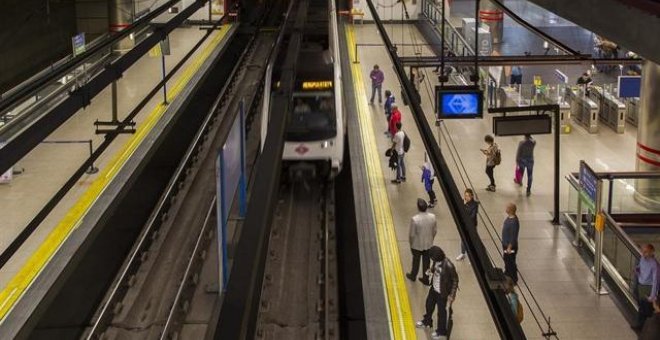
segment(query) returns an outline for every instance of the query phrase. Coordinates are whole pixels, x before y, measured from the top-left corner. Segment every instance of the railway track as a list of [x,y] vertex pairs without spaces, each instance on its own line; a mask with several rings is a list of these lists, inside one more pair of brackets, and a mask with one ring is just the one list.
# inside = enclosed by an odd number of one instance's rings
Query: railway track
[[286,184],[281,190],[270,235],[267,261],[259,311],[256,339],[339,339],[338,316],[336,245],[335,240],[335,208],[333,183],[316,181],[310,183],[299,181]]
[[[201,267],[205,261],[214,256],[209,249],[216,223],[215,208],[215,171],[217,152],[223,145],[242,101],[250,114],[258,106],[261,81],[278,35],[278,31],[261,31],[241,57],[231,76],[229,84],[224,88],[214,106],[218,109],[208,116],[185,155],[163,196],[157,205],[128,258],[95,316],[93,325],[83,338],[90,339],[174,339],[178,338],[191,302],[192,296],[205,288],[199,285]],[[208,295],[210,300],[218,297],[216,292]],[[249,133],[260,133],[258,129],[250,129]],[[209,310],[207,324],[211,316]],[[248,160],[255,158],[248,155]]]

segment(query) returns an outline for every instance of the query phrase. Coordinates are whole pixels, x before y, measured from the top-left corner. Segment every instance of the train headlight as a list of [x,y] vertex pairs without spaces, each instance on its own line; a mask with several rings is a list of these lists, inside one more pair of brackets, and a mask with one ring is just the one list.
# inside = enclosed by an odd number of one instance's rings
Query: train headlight
[[321,143],[321,147],[324,149],[329,147],[333,145],[333,143],[330,139],[330,141],[324,141]]

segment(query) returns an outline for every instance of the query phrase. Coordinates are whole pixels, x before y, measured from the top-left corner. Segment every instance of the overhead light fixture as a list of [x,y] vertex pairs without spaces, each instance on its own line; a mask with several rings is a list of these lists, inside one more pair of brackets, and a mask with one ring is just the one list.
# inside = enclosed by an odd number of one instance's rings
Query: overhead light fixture
[[171,7],[168,9],[168,13],[173,14],[174,14],[178,13],[179,9],[178,11],[178,7]]

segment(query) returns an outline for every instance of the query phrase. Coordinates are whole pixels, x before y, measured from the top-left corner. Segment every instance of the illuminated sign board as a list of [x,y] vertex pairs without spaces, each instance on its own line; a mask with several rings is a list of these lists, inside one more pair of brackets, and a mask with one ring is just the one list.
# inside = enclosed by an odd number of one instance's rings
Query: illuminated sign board
[[437,114],[440,119],[454,119],[477,118],[481,118],[483,114],[483,95],[481,90],[470,87],[444,87],[436,86],[436,110]]
[[531,134],[531,135],[546,134],[550,134],[552,131],[552,119],[549,115],[544,114],[540,115],[525,115],[515,116],[493,117],[493,131],[496,136],[509,136]]
[[332,88],[332,81],[306,81],[302,83],[302,89],[305,90],[323,90]]

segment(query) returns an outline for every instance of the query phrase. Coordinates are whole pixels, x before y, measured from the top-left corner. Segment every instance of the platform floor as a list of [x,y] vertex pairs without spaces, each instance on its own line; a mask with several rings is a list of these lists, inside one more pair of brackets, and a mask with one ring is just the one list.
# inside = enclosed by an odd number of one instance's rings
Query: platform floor
[[[0,185],[0,203],[2,219],[2,232],[0,236],[0,251],[4,251],[7,247],[65,182],[89,156],[88,146],[84,144],[40,144],[21,160],[15,167],[25,169],[22,174],[15,176],[11,183]],[[5,266],[0,269],[0,288],[4,287],[34,251],[96,178],[96,174],[83,176]],[[162,78],[161,58],[146,54],[129,69],[117,83],[118,97],[118,116],[121,121]],[[111,119],[111,88],[109,86],[93,99],[88,107],[78,112],[46,139],[50,141],[75,140],[93,140],[94,149],[103,141],[103,135],[95,135],[94,120],[107,121]],[[192,48],[206,32],[196,27],[181,27],[169,34],[171,54],[166,56],[166,68],[169,72]],[[113,158],[122,145],[128,141],[131,135],[122,135],[117,137],[95,165],[101,169]],[[178,71],[168,82],[167,86],[170,90],[183,75],[186,69],[219,31],[213,34]],[[135,118],[136,127],[140,126],[141,121],[163,101],[163,94],[159,91]]]
[[[493,221],[495,231],[500,232],[506,203],[513,202],[518,205],[518,215],[521,221],[519,269],[545,314],[551,318],[553,327],[561,339],[635,339],[636,336],[610,297],[597,295],[589,288],[594,275],[577,252],[563,228],[551,224],[553,152],[552,136],[537,136],[535,179],[531,197],[526,197],[524,191],[512,182],[516,147],[520,138],[515,137],[495,139],[504,153],[502,165],[496,168],[495,175],[498,185],[496,194],[485,191],[488,179],[484,173],[485,161],[479,150],[483,145],[483,136],[492,131],[489,114],[482,120],[450,121],[446,123],[472,184],[463,185],[454,165],[453,174],[461,191],[467,186],[473,186],[481,203],[481,210],[487,213]],[[369,95],[371,90],[368,75],[374,63],[378,64],[385,74],[383,89],[391,89],[403,114],[403,128],[411,137],[411,151],[405,156],[408,182],[398,185],[388,182],[395,176],[388,167],[384,153],[391,143],[383,133],[386,128],[382,105],[371,106],[374,135],[380,139],[378,147],[395,224],[402,266],[406,272],[410,270],[411,255],[408,240],[409,219],[416,211],[416,198],[428,198],[420,180],[424,149],[417,129],[407,107],[403,106],[400,97],[400,86],[383,46],[358,48],[365,90]],[[435,189],[441,202],[432,210],[439,219],[439,230],[434,243],[445,250],[457,267],[460,278],[460,288],[454,307],[454,331],[451,339],[494,339],[498,336],[468,260],[459,262],[454,260],[460,249],[460,237],[436,182]],[[629,126],[625,134],[619,135],[604,127],[597,135],[591,135],[577,126],[571,134],[561,136],[561,175],[578,170],[579,160],[584,159],[597,170],[634,170],[636,130]],[[406,281],[413,315],[417,321],[424,313],[424,302],[428,288],[417,282]],[[413,25],[387,25],[388,32],[395,43],[411,43],[413,36],[419,43],[424,40]],[[534,320],[534,314],[539,317],[542,327],[547,328],[537,309],[533,313],[525,306],[524,330],[529,339],[542,339],[541,331]],[[431,125],[434,121],[432,106],[432,89],[436,76],[428,71],[422,93],[423,107]],[[358,43],[381,42],[375,24],[354,25]],[[497,265],[503,267],[502,261],[484,224],[480,222],[478,229],[483,242]],[[566,207],[568,188],[562,176],[561,191],[562,207]],[[430,331],[417,330],[417,336],[422,339],[430,338]],[[451,167],[452,162],[446,145],[441,145]],[[523,295],[530,297],[524,290]]]

